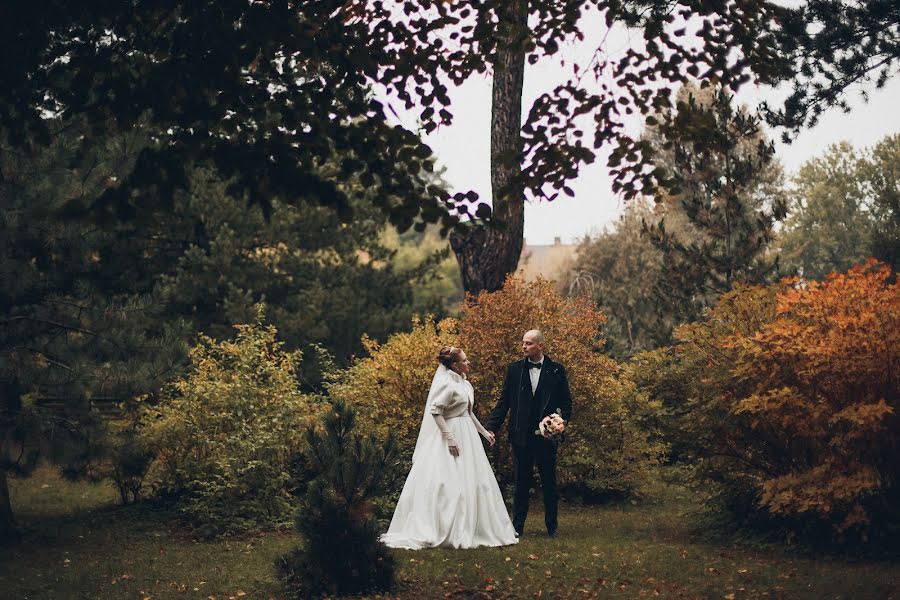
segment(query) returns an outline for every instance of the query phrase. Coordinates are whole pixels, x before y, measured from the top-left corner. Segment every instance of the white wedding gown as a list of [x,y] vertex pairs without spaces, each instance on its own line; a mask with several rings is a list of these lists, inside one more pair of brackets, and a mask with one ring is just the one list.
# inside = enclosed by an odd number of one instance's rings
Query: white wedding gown
[[[474,417],[471,413],[474,393],[471,384],[463,377],[440,365],[432,384],[411,468],[403,488],[387,533],[381,536],[381,541],[392,548],[419,549],[433,547],[472,548],[483,546],[503,546],[518,542],[497,482],[481,442]],[[442,414],[459,448],[459,456],[455,457],[450,454],[447,443],[431,414]]]

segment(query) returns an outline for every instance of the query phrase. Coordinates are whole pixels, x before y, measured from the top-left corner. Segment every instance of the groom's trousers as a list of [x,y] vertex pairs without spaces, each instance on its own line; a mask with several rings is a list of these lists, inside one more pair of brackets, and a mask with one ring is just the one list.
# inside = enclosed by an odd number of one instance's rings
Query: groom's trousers
[[513,445],[515,488],[513,511],[513,525],[518,532],[522,532],[529,508],[529,494],[533,479],[534,466],[537,465],[543,493],[545,512],[545,522],[548,532],[554,532],[557,528],[558,506],[558,496],[556,482],[556,470],[557,444],[536,436],[529,444],[524,446]]

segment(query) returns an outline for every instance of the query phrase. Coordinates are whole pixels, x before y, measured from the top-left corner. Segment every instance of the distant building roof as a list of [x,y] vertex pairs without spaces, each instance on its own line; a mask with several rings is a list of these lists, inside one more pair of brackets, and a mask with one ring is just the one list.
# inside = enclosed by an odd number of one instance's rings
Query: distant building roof
[[553,245],[530,245],[525,241],[519,263],[517,273],[530,280],[539,276],[551,280],[560,280],[573,263],[576,255],[578,246],[573,244],[562,244],[560,237],[555,237]]

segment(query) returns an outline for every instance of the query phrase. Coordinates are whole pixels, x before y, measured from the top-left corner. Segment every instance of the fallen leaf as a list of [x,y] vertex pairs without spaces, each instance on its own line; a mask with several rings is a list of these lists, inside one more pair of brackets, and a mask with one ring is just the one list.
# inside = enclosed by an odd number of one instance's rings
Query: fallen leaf
[[539,556],[534,554],[529,554],[528,557],[528,559],[533,560],[535,560],[539,559]]

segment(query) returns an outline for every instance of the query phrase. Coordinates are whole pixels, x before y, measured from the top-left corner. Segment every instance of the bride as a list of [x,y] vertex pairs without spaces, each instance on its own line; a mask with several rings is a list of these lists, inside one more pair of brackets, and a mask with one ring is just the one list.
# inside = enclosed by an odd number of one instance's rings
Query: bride
[[462,349],[450,346],[442,348],[438,357],[439,364],[429,391],[422,423],[413,456],[412,467],[403,488],[388,530],[380,540],[393,548],[418,549],[432,547],[473,548],[480,546],[502,546],[518,542],[494,475],[479,437],[479,432],[493,446],[495,435],[484,428],[473,413],[474,391],[466,377],[470,363]]

